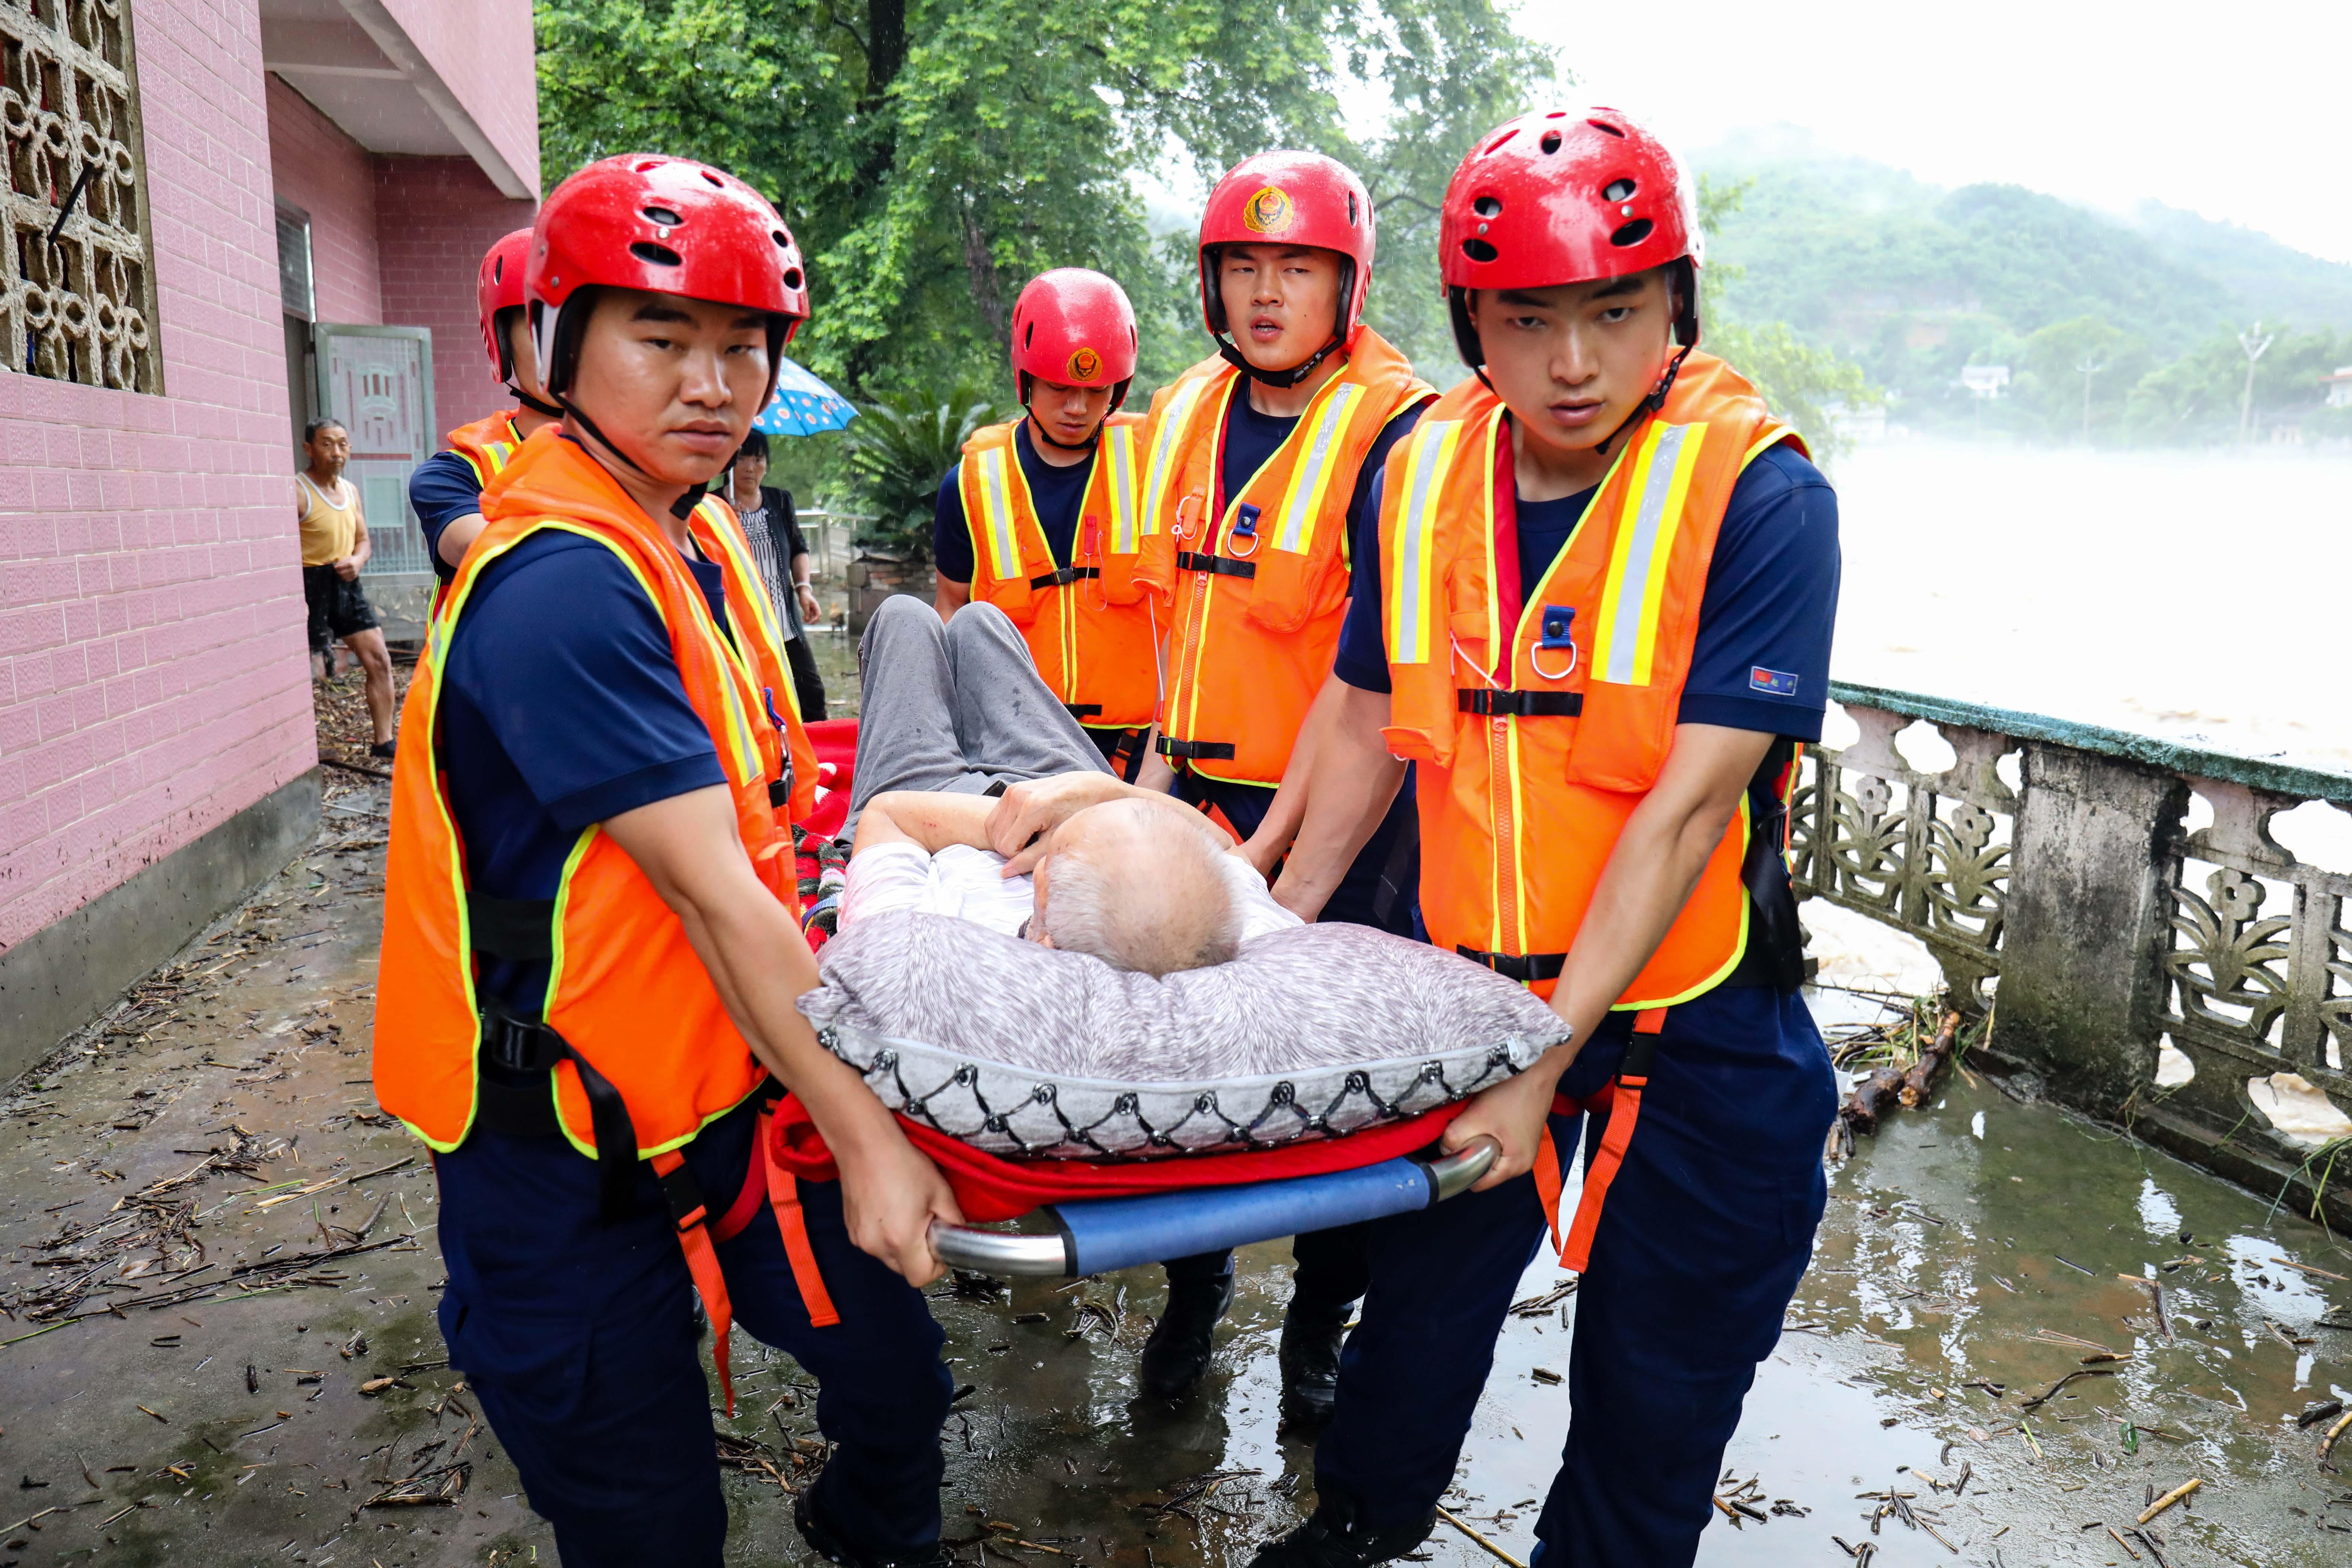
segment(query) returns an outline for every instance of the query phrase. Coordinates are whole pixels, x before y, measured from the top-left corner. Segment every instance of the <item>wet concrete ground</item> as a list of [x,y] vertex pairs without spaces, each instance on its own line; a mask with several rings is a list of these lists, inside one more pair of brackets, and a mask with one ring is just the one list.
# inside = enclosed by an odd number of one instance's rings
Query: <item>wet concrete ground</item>
[[[555,1557],[437,1337],[434,1187],[419,1145],[374,1111],[366,1058],[380,907],[383,785],[337,774],[315,847],[126,1002],[111,1020],[0,1098],[0,1563],[520,1564]],[[2295,1413],[2352,1394],[2352,1332],[2318,1324],[2351,1303],[2352,1250],[2256,1197],[2117,1136],[1960,1076],[1934,1108],[1899,1117],[1836,1171],[1818,1255],[1728,1454],[1725,1496],[1767,1519],[1717,1517],[1699,1557],[1707,1565],[1851,1562],[1832,1538],[1877,1545],[1881,1568],[1952,1562],[2003,1567],[2152,1561],[2147,1542],[2119,1543],[2150,1495],[2200,1477],[2204,1487],[2149,1529],[2165,1563],[2291,1568],[2352,1562],[2352,1480],[2315,1468],[2320,1428],[2297,1430]],[[1245,1251],[1242,1289],[1209,1379],[1183,1402],[1138,1399],[1133,1360],[1160,1300],[1156,1270],[983,1298],[936,1292],[963,1398],[948,1427],[947,1531],[972,1568],[1225,1568],[1311,1504],[1311,1448],[1277,1431],[1275,1352],[1288,1255],[1279,1243]],[[1448,1508],[1521,1563],[1567,1417],[1566,1390],[1538,1374],[1565,1370],[1573,1295],[1510,1321]],[[798,1368],[738,1340],[743,1402],[733,1423],[730,1563],[807,1563],[779,1482],[804,1473],[818,1445]],[[1890,1516],[1873,1535],[1865,1493],[1895,1490],[1952,1548]],[[1496,1560],[1444,1525],[1425,1560],[1461,1568]],[[1561,1278],[1539,1258],[1520,1294],[1540,1301]],[[2086,1375],[2029,1412],[2021,1404],[2072,1372]]]

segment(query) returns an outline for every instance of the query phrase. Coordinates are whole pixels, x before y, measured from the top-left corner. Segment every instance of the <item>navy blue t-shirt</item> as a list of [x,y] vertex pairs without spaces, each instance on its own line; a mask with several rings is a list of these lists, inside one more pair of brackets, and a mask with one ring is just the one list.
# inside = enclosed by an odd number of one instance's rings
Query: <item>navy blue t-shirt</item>
[[[1760,731],[1804,742],[1819,741],[1827,698],[1831,641],[1841,576],[1836,498],[1826,479],[1802,456],[1784,443],[1755,458],[1735,485],[1709,567],[1691,671],[1679,703],[1678,721]],[[1373,498],[1357,521],[1351,601],[1335,657],[1335,673],[1360,689],[1387,692],[1391,683],[1381,633],[1381,571],[1377,481]],[[1517,504],[1521,583],[1531,590],[1567,542],[1593,492],[1561,500]]]
[[[1021,471],[1029,487],[1032,502],[1055,567],[1069,565],[1092,470],[1092,448],[1087,461],[1057,468],[1039,457],[1032,441],[1029,421],[1025,416],[1016,428],[1013,443]],[[940,578],[969,584],[975,570],[972,538],[961,493],[961,460],[949,470],[937,493],[934,507],[933,555]]]
[[[482,571],[451,642],[441,689],[439,751],[472,889],[495,898],[545,900],[556,894],[565,862],[583,828],[629,810],[726,781],[708,730],[688,699],[660,614],[629,570],[609,548],[574,534],[546,530],[524,540]],[[539,1016],[550,966],[484,957],[480,987],[523,1017]],[[689,565],[722,630],[728,627],[721,568],[689,559]]]
[[409,504],[418,519],[433,569],[444,584],[454,579],[456,568],[444,561],[438,551],[438,540],[446,526],[457,519],[478,512],[483,487],[470,463],[455,451],[444,450],[426,459],[413,474],[408,487]]

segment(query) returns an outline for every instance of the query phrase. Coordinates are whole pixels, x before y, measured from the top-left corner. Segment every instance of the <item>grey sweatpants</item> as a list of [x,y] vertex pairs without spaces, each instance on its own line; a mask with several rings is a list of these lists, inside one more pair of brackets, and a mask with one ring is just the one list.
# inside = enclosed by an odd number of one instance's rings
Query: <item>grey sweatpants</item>
[[910,595],[886,599],[869,622],[860,645],[862,694],[851,811],[843,834],[853,838],[858,816],[874,795],[894,790],[983,794],[992,786],[1078,771],[1110,772],[1094,741],[1043,682],[1019,631],[1003,612],[989,604],[968,604],[943,626],[933,607]]

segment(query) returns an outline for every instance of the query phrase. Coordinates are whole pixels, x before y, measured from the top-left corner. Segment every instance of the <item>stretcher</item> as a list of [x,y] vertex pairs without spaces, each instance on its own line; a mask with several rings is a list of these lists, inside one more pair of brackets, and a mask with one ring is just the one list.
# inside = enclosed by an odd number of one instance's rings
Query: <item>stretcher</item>
[[1039,1277],[1087,1276],[1423,1209],[1468,1189],[1487,1173],[1497,1154],[1496,1145],[1484,1138],[1452,1154],[1397,1156],[1371,1165],[1239,1185],[1198,1188],[1048,1205],[1037,1212],[1052,1223],[1052,1232],[1020,1233],[934,1221],[930,1239],[933,1252],[950,1267],[990,1274]]
[[[1428,1208],[1469,1189],[1489,1172],[1500,1151],[1484,1137],[1451,1154],[1436,1153],[1435,1138],[1459,1104],[1384,1128],[1259,1152],[1205,1156],[1153,1164],[1003,1161],[942,1136],[934,1129],[900,1118],[910,1139],[940,1166],[972,1223],[932,1225],[932,1251],[950,1267],[1001,1276],[1080,1277]],[[816,834],[839,832],[853,784],[856,721],[845,719],[808,726],[823,769],[819,806],[804,827]],[[806,1180],[835,1177],[829,1152],[794,1101],[785,1099],[772,1130],[777,1171]],[[1033,1215],[1050,1228],[993,1229],[991,1223]]]

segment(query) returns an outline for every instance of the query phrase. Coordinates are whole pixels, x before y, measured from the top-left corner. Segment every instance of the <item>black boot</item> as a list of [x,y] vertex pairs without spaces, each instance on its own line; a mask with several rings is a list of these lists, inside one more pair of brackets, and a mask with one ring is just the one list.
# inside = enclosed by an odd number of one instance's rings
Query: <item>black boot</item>
[[1282,1414],[1285,1424],[1307,1429],[1318,1429],[1330,1422],[1334,1407],[1341,1349],[1349,1310],[1344,1304],[1337,1310],[1304,1306],[1295,1300],[1286,1312],[1279,1343],[1278,1358],[1282,1384]]
[[1415,1521],[1378,1530],[1359,1526],[1354,1518],[1355,1510],[1348,1499],[1337,1498],[1320,1501],[1314,1514],[1286,1535],[1260,1546],[1249,1568],[1363,1568],[1397,1559],[1416,1549],[1429,1535],[1435,1522],[1434,1510]]
[[1139,1364],[1139,1381],[1146,1393],[1161,1397],[1178,1396],[1192,1387],[1206,1372],[1213,1349],[1213,1331],[1234,1299],[1234,1277],[1229,1273],[1212,1278],[1186,1278],[1171,1280],[1169,1302],[1143,1348]]
[[943,1547],[936,1545],[928,1550],[894,1559],[859,1552],[824,1519],[814,1500],[816,1488],[811,1485],[793,1497],[793,1521],[804,1541],[824,1561],[845,1568],[952,1568],[952,1562]]

